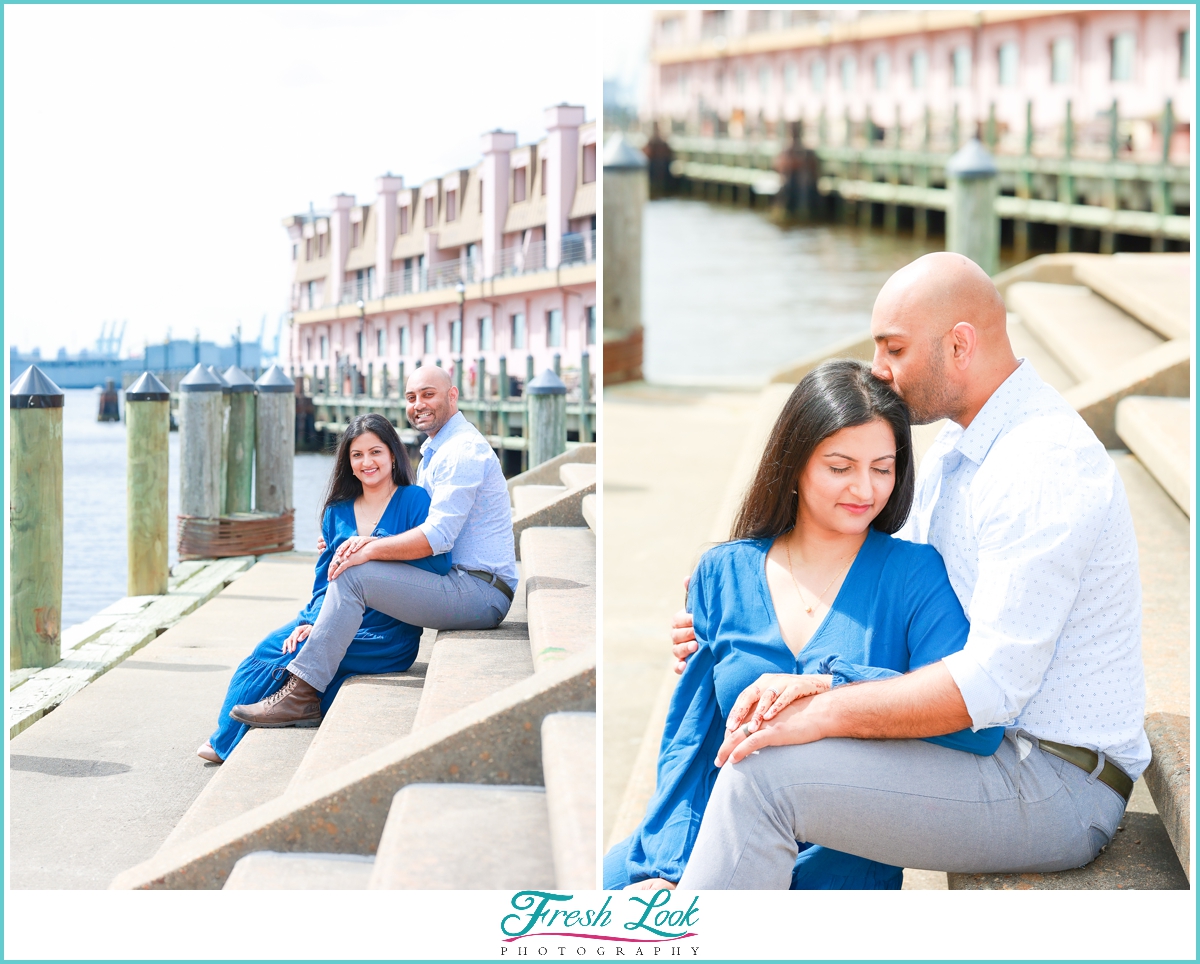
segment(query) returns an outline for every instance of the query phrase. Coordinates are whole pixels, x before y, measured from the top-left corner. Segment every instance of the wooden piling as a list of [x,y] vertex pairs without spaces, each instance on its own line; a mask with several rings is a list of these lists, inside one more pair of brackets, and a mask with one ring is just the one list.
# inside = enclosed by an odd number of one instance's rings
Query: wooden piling
[[946,250],[960,253],[971,259],[990,275],[998,272],[1000,224],[995,212],[998,181],[995,161],[978,140],[973,138],[947,161],[945,171],[950,195],[946,218]]
[[[1164,171],[1169,161],[1171,140],[1175,125],[1172,99],[1166,99],[1161,124],[1161,161]],[[1152,209],[1163,217],[1173,214],[1173,205],[1170,182],[1164,178],[1156,182],[1153,189]],[[1152,238],[1151,251],[1162,252],[1166,250],[1165,238],[1161,233]]]
[[506,356],[501,355],[499,359],[499,380],[498,395],[501,401],[508,399],[509,394],[509,383],[507,371],[507,363]]
[[223,400],[221,384],[205,366],[198,364],[180,381],[180,515],[215,519],[221,515],[221,455]]
[[10,669],[51,666],[60,660],[63,546],[63,446],[62,423],[64,395],[57,385],[35,366],[30,366],[10,387]]
[[[923,242],[927,236],[928,222],[928,209],[922,206],[914,209],[914,238]],[[931,133],[931,115],[930,108],[926,104],[923,114],[922,146],[923,154],[927,157],[930,151]],[[929,170],[928,165],[921,163],[914,170],[914,184],[919,187],[928,187]]]
[[[1069,162],[1073,156],[1074,142],[1074,130],[1072,101],[1068,98],[1065,107],[1063,158]],[[1068,172],[1058,176],[1058,202],[1069,205],[1074,203],[1074,179]],[[1071,248],[1071,226],[1068,222],[1058,225],[1056,249],[1058,253],[1068,253]]]
[[590,373],[590,352],[584,351],[581,355],[581,371],[580,394],[581,403],[579,429],[579,442],[587,443],[592,441],[590,421],[590,416],[587,410],[591,398]]
[[221,385],[222,400],[221,413],[220,474],[220,514],[224,514],[227,510],[228,494],[228,477],[229,445],[232,391],[231,386],[215,366],[208,366],[208,369]]
[[295,445],[295,407],[294,384],[278,365],[272,365],[256,382],[257,397],[255,453],[256,457],[255,505],[256,511],[274,514],[282,514],[293,509],[293,484]]
[[[1017,220],[1014,223],[1014,254],[1017,262],[1022,262],[1028,258],[1029,221]],[[1032,196],[1032,176],[1027,165],[1018,173],[1015,193],[1017,197],[1028,199]],[[1024,154],[1027,159],[1032,157],[1033,132],[1032,101],[1027,99],[1024,147]]]
[[[1118,101],[1114,97],[1109,114],[1109,140],[1110,160],[1115,163],[1118,159],[1119,149],[1119,135],[1118,130],[1119,122]],[[1104,198],[1106,206],[1115,211],[1118,207],[1118,186],[1115,178],[1108,178],[1105,184],[1105,194]],[[1100,253],[1112,255],[1115,250],[1115,232],[1109,230],[1101,231],[1100,244]]]
[[255,384],[238,366],[231,366],[223,375],[231,387],[227,469],[226,496],[224,506],[224,514],[251,512],[253,492],[253,464],[255,448],[257,409],[257,400]]
[[527,385],[526,392],[528,409],[527,436],[528,465],[530,469],[566,451],[566,386],[552,370],[548,369]]
[[170,530],[169,507],[169,449],[170,393],[166,385],[147,370],[126,391],[127,459],[127,549],[128,557],[127,592],[129,596],[167,594],[169,572],[168,561]]

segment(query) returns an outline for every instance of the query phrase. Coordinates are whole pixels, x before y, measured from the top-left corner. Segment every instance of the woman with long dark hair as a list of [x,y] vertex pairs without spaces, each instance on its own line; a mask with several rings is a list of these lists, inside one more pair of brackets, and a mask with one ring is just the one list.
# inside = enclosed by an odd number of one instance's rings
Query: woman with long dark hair
[[[196,753],[208,762],[223,763],[249,727],[229,717],[231,708],[257,702],[280,690],[288,675],[286,669],[307,638],[321,608],[328,582],[328,566],[339,545],[355,535],[385,537],[403,533],[425,522],[431,499],[422,487],[414,484],[406,451],[394,427],[382,415],[371,413],[354,417],[341,436],[323,507],[322,536],[325,545],[317,560],[312,598],[295,619],[266,637],[235,671],[220,711],[217,729]],[[321,696],[320,711],[326,713],[343,681],[350,676],[404,671],[411,666],[417,654],[422,630],[369,608],[334,678]],[[449,553],[407,562],[444,576],[451,568]]]
[[[861,362],[831,360],[805,376],[789,398],[775,424],[754,479],[735,518],[730,539],[705,553],[690,581],[689,598],[698,648],[688,661],[671,703],[660,753],[655,794],[638,829],[605,856],[605,889],[673,887],[683,874],[718,770],[714,761],[728,726],[752,725],[750,712],[769,720],[790,703],[843,684],[905,673],[963,648],[969,626],[935,549],[893,538],[908,516],[915,488],[910,422],[904,403]],[[803,842],[793,872],[792,889],[899,889],[903,870]],[[1002,728],[932,738],[933,742],[982,755],[994,754],[1003,736]],[[752,705],[737,698],[754,685],[763,698]]]

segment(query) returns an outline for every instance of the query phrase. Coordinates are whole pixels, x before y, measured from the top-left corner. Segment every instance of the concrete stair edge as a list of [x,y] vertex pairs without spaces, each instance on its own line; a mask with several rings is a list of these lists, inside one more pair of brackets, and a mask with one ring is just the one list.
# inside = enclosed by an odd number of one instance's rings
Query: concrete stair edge
[[565,452],[507,480],[507,484],[510,495],[516,486],[534,484],[560,484],[559,470],[562,465],[574,462],[596,463],[596,442],[581,444]]
[[1191,881],[1190,852],[1190,823],[1191,817],[1190,794],[1190,720],[1183,715],[1167,713],[1152,713],[1146,717],[1145,728],[1151,747],[1152,761],[1143,776],[1182,867]]
[[[1180,315],[1154,298],[1146,299],[1146,282],[1167,280],[1147,278],[1138,283],[1118,270],[1114,271],[1108,258],[1099,255],[1078,260],[1075,273],[1080,282],[1087,285],[1100,295],[1167,339],[1190,338],[1191,332],[1186,310]],[[1117,255],[1118,266],[1128,262],[1130,254]],[[1190,255],[1175,254],[1164,257],[1190,261]],[[1158,254],[1153,257],[1161,264],[1164,255]]]
[[567,463],[560,467],[559,473],[562,484],[566,489],[578,488],[596,481],[597,472],[595,463]]
[[598,530],[597,504],[595,492],[585,496],[581,503],[581,511],[585,521],[594,532]]
[[597,816],[596,771],[596,713],[550,713],[542,721],[542,757],[551,846],[557,889],[568,890],[579,889],[588,890],[597,888],[596,859],[596,822]]
[[597,563],[595,534],[588,527],[537,527],[523,531],[521,538],[523,558],[522,564],[528,615],[528,638],[534,671],[539,672],[574,653],[595,648],[596,632]]
[[[1116,406],[1115,428],[1119,437],[1181,509],[1190,517],[1192,512],[1192,441],[1190,411],[1190,400],[1147,396],[1126,396]],[[1167,424],[1165,420],[1181,418],[1184,424]]]
[[372,853],[378,844],[392,796],[405,784],[425,782],[473,782],[535,785],[541,781],[540,723],[549,712],[595,709],[596,663],[594,651],[573,657],[454,714],[421,731],[402,738],[295,791],[260,806],[116,876],[109,889],[220,889],[238,859],[253,851]]
[[329,853],[308,853],[300,854],[266,851],[257,851],[239,859],[226,881],[223,890],[365,890],[373,868],[374,858],[360,855]]
[[596,482],[578,488],[566,490],[560,497],[536,510],[513,519],[513,526],[514,543],[518,560],[520,559],[520,536],[526,529],[540,527],[586,527],[582,514],[582,502],[585,496],[596,493]]

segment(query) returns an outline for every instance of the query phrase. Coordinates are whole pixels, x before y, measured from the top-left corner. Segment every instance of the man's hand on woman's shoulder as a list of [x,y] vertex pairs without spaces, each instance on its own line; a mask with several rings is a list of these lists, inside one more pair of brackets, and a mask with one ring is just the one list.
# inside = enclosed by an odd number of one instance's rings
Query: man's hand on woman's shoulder
[[[678,611],[673,617],[671,634],[672,644],[672,652],[677,661],[674,666],[674,672],[678,675],[684,671],[688,657],[695,652],[698,646],[693,627],[693,617],[685,608]],[[685,594],[688,590],[689,580],[685,578],[684,582]]]

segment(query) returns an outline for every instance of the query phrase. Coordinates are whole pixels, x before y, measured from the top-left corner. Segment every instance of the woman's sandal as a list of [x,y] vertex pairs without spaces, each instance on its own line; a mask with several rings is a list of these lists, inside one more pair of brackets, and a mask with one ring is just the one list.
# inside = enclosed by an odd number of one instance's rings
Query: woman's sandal
[[216,754],[210,743],[206,742],[196,751],[196,755],[207,762],[218,764],[222,764],[224,762],[222,758]]

